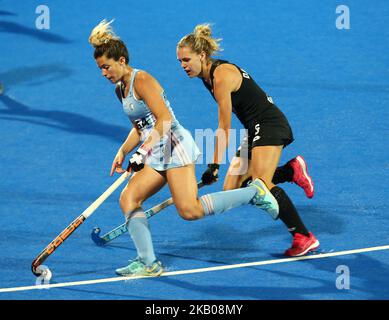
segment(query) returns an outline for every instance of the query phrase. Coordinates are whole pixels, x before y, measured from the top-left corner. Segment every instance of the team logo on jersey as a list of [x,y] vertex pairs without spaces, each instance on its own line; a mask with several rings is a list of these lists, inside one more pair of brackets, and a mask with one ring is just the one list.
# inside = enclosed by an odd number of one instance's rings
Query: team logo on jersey
[[250,76],[249,75],[245,70],[241,69],[242,73],[242,76],[245,78],[250,79]]

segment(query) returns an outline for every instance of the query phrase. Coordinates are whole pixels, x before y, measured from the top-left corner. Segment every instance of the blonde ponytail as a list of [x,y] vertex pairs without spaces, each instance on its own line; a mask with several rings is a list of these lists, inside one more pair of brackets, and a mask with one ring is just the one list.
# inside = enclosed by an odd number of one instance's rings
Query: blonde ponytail
[[89,37],[89,42],[90,42],[92,46],[97,47],[107,43],[111,40],[119,40],[119,38],[114,32],[111,26],[111,24],[114,20],[109,21],[108,23],[106,19],[104,19],[93,29]]
[[178,42],[177,46],[178,48],[185,47],[190,47],[192,51],[198,54],[202,52],[206,53],[207,57],[210,57],[216,53],[223,51],[218,43],[223,39],[219,38],[212,38],[212,30],[210,24],[201,24],[197,25],[192,33],[185,36]]
[[211,38],[212,34],[212,30],[211,29],[210,24],[201,24],[196,26],[193,32],[193,34],[197,37]]

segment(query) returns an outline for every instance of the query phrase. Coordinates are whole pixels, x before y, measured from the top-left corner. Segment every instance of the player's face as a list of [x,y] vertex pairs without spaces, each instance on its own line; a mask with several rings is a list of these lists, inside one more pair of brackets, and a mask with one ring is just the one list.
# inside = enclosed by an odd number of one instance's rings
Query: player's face
[[103,56],[96,58],[96,62],[98,66],[101,70],[103,76],[113,83],[118,83],[116,82],[120,81],[123,76],[123,64],[121,60],[117,61],[111,58],[109,60],[104,54]]
[[202,63],[204,59],[202,54],[197,54],[194,52],[188,47],[181,47],[177,48],[177,58],[181,65],[181,66],[190,78],[201,76],[202,68]]

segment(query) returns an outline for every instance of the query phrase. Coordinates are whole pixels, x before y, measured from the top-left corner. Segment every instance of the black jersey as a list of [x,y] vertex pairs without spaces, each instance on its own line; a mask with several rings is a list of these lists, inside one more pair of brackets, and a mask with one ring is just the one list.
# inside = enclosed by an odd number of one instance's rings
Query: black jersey
[[212,60],[212,64],[210,72],[211,87],[203,78],[202,80],[207,89],[208,89],[214,98],[213,87],[214,71],[219,65],[228,63],[237,67],[241,74],[243,79],[240,87],[236,92],[232,92],[231,95],[232,105],[233,111],[246,129],[253,120],[261,119],[261,115],[268,107],[273,105],[271,99],[258,85],[251,77],[249,74],[236,65],[224,60]]

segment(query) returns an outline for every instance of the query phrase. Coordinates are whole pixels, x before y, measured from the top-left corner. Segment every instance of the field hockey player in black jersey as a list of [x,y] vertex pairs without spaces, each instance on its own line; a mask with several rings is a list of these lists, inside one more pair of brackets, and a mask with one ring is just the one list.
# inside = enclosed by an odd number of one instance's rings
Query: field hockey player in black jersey
[[[277,184],[288,181],[294,182],[303,188],[307,196],[311,199],[314,191],[312,179],[308,174],[306,164],[303,157],[299,156],[282,166],[277,168],[283,149],[294,140],[291,128],[285,116],[273,102],[272,98],[263,91],[248,73],[236,65],[224,60],[213,59],[212,56],[220,50],[219,44],[220,40],[212,37],[210,24],[197,25],[193,32],[183,37],[177,44],[177,58],[184,70],[190,78],[200,78],[215,100],[218,106],[218,125],[213,163],[209,165],[202,177],[203,183],[214,183],[218,177],[218,169],[228,145],[232,112],[236,115],[247,131],[247,135],[230,165],[224,184],[224,190],[238,189],[245,180],[252,179],[250,185],[266,188],[275,199],[278,204],[278,215],[271,218],[281,220],[287,227],[293,238],[292,246],[284,252],[286,256],[302,256],[319,247],[319,242],[311,232],[307,230],[290,198]],[[238,168],[248,169],[237,173]],[[246,160],[247,166],[241,165]]]

